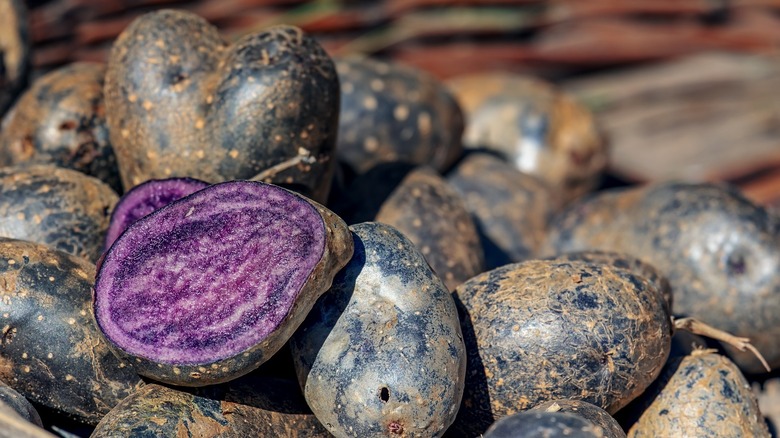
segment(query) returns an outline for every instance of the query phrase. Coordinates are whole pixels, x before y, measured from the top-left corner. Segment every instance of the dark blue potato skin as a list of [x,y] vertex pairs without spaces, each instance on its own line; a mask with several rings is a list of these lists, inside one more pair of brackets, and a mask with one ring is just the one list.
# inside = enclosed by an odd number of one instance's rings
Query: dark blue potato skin
[[290,187],[320,202],[326,201],[334,169],[339,109],[339,82],[333,63],[321,47],[299,29],[291,26],[277,26],[242,38],[233,45],[228,45],[219,35],[217,29],[200,17],[184,11],[160,10],[141,16],[120,35],[112,48],[105,85],[106,107],[112,143],[116,151],[124,188],[128,189],[146,180],[180,176],[192,177],[212,183],[238,179],[250,179],[276,165],[291,164],[264,174],[260,180]]
[[372,59],[344,58],[335,60],[341,85],[341,112],[338,136],[338,157],[360,175],[379,163],[398,161],[419,165],[430,165],[440,172],[446,170],[462,153],[461,139],[463,128],[463,118],[458,104],[444,85],[425,72],[414,68]]
[[0,380],[0,404],[11,409],[24,419],[34,424],[42,427],[42,424],[40,416],[32,404],[18,392]]
[[331,436],[309,410],[296,381],[249,375],[228,383],[191,390],[167,387],[156,384],[149,384],[129,396],[104,417],[94,430],[91,438],[128,437],[149,438],[183,436],[203,438],[215,437],[228,438],[267,437],[310,438]]
[[719,438],[742,437],[770,437],[769,431],[758,406],[758,402],[747,381],[733,362],[712,350],[696,350],[689,355],[676,358],[668,363],[656,382],[638,399],[638,403],[629,407],[643,411],[637,423],[629,429],[628,436],[632,438],[690,436]]
[[137,374],[113,355],[95,327],[91,312],[91,293],[95,272],[94,264],[38,244],[8,239],[0,239],[0,334],[0,378],[29,400],[60,412],[87,424],[95,424],[118,402],[143,384]]
[[[563,212],[552,225],[547,247],[550,253],[596,249],[628,253],[653,265],[669,280],[674,296],[673,314],[695,317],[710,325],[738,336],[748,337],[773,368],[780,366],[780,325],[777,318],[780,307],[780,251],[780,220],[764,208],[749,201],[732,185],[666,183],[647,187],[603,194]],[[728,346],[723,346],[743,371],[750,373],[765,372],[761,364],[752,354],[739,352]]]
[[462,396],[465,368],[465,350],[455,307],[451,295],[409,240],[389,225],[370,222],[351,226],[356,247],[352,261],[337,275],[332,287],[318,302],[290,342],[297,374],[309,406],[326,428],[336,437],[440,437],[454,419]]
[[510,415],[499,420],[484,434],[483,438],[604,438],[603,430],[598,426],[577,415],[569,413],[528,411]]
[[98,179],[83,174],[74,170],[58,168],[48,165],[0,168],[0,237],[4,237],[38,242],[59,250],[93,261],[97,260],[102,252],[104,237],[110,221],[110,214],[118,199],[116,193]]
[[508,163],[492,154],[481,152],[470,152],[447,173],[447,180],[464,199],[465,204],[475,221],[485,256],[486,269],[492,269],[511,263],[526,260],[534,257],[545,239],[548,223],[556,210],[559,200],[547,184],[537,177],[523,173]]
[[0,4],[0,118],[13,103],[18,94],[22,91],[27,84],[30,64],[30,45],[29,28],[27,18],[27,9],[23,0],[3,0]]
[[578,416],[601,428],[603,434],[603,438],[626,438],[626,435],[618,422],[604,410],[592,404],[579,400],[560,399],[546,402],[534,407],[530,412],[557,412],[577,415]]
[[659,373],[668,356],[672,329],[663,297],[653,284],[631,271],[605,265],[574,261],[534,260],[502,267],[474,277],[456,289],[462,329],[468,353],[466,386],[458,417],[448,436],[471,437],[479,435],[497,418],[530,408],[545,401],[566,398],[586,401],[613,413],[640,394]]
[[115,192],[122,193],[122,187],[114,153],[110,143],[103,102],[103,85],[106,65],[95,63],[73,63],[51,72],[35,81],[30,88],[23,94],[5,119],[0,137],[0,165],[5,166],[23,163],[50,164],[79,171],[97,178],[109,185]]

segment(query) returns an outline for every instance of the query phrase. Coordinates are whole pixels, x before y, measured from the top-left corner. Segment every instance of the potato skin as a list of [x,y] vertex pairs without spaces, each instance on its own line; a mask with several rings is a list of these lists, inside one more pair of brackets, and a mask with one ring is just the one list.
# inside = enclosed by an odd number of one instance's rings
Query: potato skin
[[510,415],[496,421],[484,435],[483,438],[604,438],[603,429],[578,415],[568,413],[528,411]]
[[465,352],[455,307],[451,295],[409,240],[389,225],[368,222],[350,227],[355,241],[355,253],[351,261],[337,276],[330,291],[321,298],[290,342],[297,373],[307,402],[319,420],[335,437],[440,437],[454,419],[462,396],[465,368]]
[[26,420],[40,427],[43,426],[40,416],[32,404],[18,392],[0,380],[0,412],[8,412],[9,409]]
[[102,252],[104,236],[109,225],[111,211],[118,200],[116,193],[99,180],[76,171],[47,165],[34,165],[0,168],[0,236],[31,241],[41,243],[91,261],[97,260]]
[[0,239],[0,315],[2,319],[2,341],[0,345],[0,378],[30,400],[66,414],[87,424],[96,424],[114,405],[143,384],[134,370],[117,359],[110,351],[95,327],[90,308],[91,294],[94,278],[94,265],[84,260],[39,244],[9,239]]
[[0,165],[6,166],[24,163],[47,164],[73,169],[100,179],[118,193],[122,192],[119,174],[113,150],[110,143],[103,102],[103,85],[106,68],[104,64],[83,62],[68,65],[53,71],[41,77],[23,94],[4,120],[0,137]]
[[626,435],[618,422],[604,410],[590,403],[579,400],[574,400],[562,399],[560,400],[554,400],[545,402],[534,407],[530,412],[554,412],[569,413],[577,415],[583,418],[602,429],[603,438],[625,438]]
[[759,409],[757,400],[745,378],[733,362],[711,350],[697,350],[688,355],[669,362],[655,384],[648,390],[654,397],[638,421],[627,433],[632,438],[671,436],[744,437],[770,437],[769,431]]
[[27,20],[27,9],[23,0],[0,0],[0,117],[7,111],[20,91],[25,87],[27,82],[30,62],[30,47],[29,28]]
[[607,145],[592,114],[572,97],[555,88],[552,84],[537,79],[519,75],[499,73],[484,73],[459,77],[450,80],[448,84],[462,108],[466,122],[463,140],[465,148],[487,148],[500,152],[520,171],[536,175],[549,183],[565,202],[575,199],[594,189],[607,165],[608,159]]
[[339,108],[339,83],[333,62],[319,45],[299,29],[291,26],[277,26],[244,37],[231,46],[221,39],[216,28],[192,13],[173,10],[159,10],[139,17],[115,41],[109,60],[105,88],[106,108],[112,144],[115,148],[125,190],[147,180],[179,176],[191,177],[214,183],[238,179],[249,179],[272,167],[293,160],[296,164],[267,174],[263,182],[294,185],[305,195],[322,203],[326,201],[333,172]]
[[131,436],[166,437],[178,436],[235,438],[254,437],[325,438],[331,436],[313,415],[306,404],[295,381],[250,375],[225,384],[186,391],[154,384],[149,384],[127,397],[102,419],[90,438],[126,437]]
[[[624,252],[651,263],[668,279],[674,294],[673,314],[695,317],[713,326],[738,336],[748,337],[772,367],[780,366],[780,327],[777,317],[780,306],[780,278],[775,275],[780,269],[780,220],[764,208],[754,204],[744,197],[736,187],[725,185],[677,183],[672,182],[604,194],[572,206],[554,220],[546,247],[549,253],[595,249]],[[746,373],[764,373],[761,363],[752,354],[737,352],[728,346],[724,346],[732,358]]]
[[536,255],[545,239],[548,224],[557,208],[559,201],[548,185],[537,177],[523,173],[493,154],[470,152],[447,174],[447,180],[463,198],[467,208],[474,218],[485,255],[486,269],[493,269],[509,263],[518,262],[532,258]]
[[542,402],[562,398],[584,400],[613,413],[641,393],[659,373],[668,356],[672,328],[663,297],[648,280],[630,271],[612,266],[573,261],[532,260],[495,269],[473,278],[456,289],[463,333],[468,353],[466,389],[452,436],[474,436],[482,433],[497,418],[530,408]]
[[355,173],[362,174],[379,163],[398,161],[419,165],[430,165],[438,171],[444,171],[460,156],[462,149],[460,140],[463,129],[463,120],[459,106],[444,85],[426,72],[412,67],[366,58],[349,57],[335,60],[341,86],[341,111],[338,136],[338,158],[348,164]]

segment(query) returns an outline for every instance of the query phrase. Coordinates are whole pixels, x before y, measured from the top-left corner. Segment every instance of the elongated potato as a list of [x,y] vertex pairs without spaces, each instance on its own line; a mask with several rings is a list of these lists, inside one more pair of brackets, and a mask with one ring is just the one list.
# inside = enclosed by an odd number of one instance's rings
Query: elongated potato
[[411,242],[389,225],[368,222],[351,226],[355,243],[355,255],[336,278],[331,289],[322,297],[291,340],[291,345],[297,373],[307,402],[318,419],[335,437],[440,437],[454,419],[462,396],[465,368],[465,352],[456,309],[450,294]]

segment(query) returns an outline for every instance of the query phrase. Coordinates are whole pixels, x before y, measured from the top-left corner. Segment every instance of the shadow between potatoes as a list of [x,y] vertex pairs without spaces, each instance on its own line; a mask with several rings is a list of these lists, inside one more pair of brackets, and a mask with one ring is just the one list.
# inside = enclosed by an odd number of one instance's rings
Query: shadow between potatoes
[[357,176],[345,191],[341,200],[333,206],[336,212],[350,225],[374,220],[382,206],[406,177],[417,166],[404,162],[379,163],[361,175]]
[[472,218],[475,225],[476,229],[484,255],[485,267],[484,272],[512,263],[513,261],[510,256],[493,241],[484,231],[484,227],[477,217],[472,214]]
[[644,392],[622,409],[615,414],[614,417],[626,432],[638,421],[642,414],[655,400],[668,384],[670,380],[677,371],[685,356],[670,357],[658,377]]

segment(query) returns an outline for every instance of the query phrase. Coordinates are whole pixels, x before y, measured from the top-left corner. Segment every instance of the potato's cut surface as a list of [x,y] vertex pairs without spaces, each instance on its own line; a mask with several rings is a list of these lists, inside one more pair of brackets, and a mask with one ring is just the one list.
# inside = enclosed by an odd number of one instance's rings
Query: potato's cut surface
[[463,139],[464,146],[468,148],[487,148],[500,152],[520,171],[536,175],[549,183],[556,191],[561,193],[564,201],[570,201],[594,189],[607,165],[608,159],[607,145],[592,114],[572,97],[555,88],[551,83],[525,76],[500,73],[484,73],[453,78],[448,84],[463,109],[466,123]]
[[628,436],[632,438],[671,436],[724,437],[770,437],[769,432],[759,409],[758,402],[747,381],[733,362],[712,350],[697,350],[690,354],[672,361],[667,365],[658,381],[649,390],[652,402],[628,432]]
[[326,438],[331,436],[313,415],[306,404],[295,381],[260,377],[250,375],[225,384],[199,388],[194,391],[184,391],[155,384],[148,385],[126,398],[102,419],[90,438],[159,437],[188,436],[202,438],[240,438],[253,437]]
[[672,329],[665,301],[653,283],[631,271],[608,265],[574,261],[534,260],[497,268],[471,279],[456,289],[462,328],[468,354],[468,367],[465,394],[454,428],[462,436],[475,436],[483,432],[495,419],[530,408],[545,401],[566,398],[586,401],[613,413],[640,394],[659,373],[668,356]]
[[627,436],[618,422],[604,410],[590,403],[579,400],[574,400],[563,399],[544,402],[536,406],[528,412],[570,413],[581,417],[601,428],[604,438],[624,438]]
[[50,165],[0,167],[0,236],[42,243],[57,249],[94,262],[101,255],[104,237],[109,225],[111,212],[118,200],[116,193],[101,181],[74,170],[58,168]]
[[39,244],[9,239],[0,239],[0,311],[3,341],[0,345],[0,378],[28,399],[89,424],[96,424],[112,407],[143,384],[133,369],[113,355],[95,327],[90,308],[91,294],[95,272],[94,265],[84,260]]
[[212,183],[257,177],[266,182],[289,185],[321,203],[327,198],[335,163],[335,147],[339,110],[339,81],[333,62],[317,43],[298,28],[290,26],[277,26],[245,36],[230,46],[219,36],[216,28],[192,13],[173,10],[159,10],[139,17],[115,40],[109,60],[105,88],[107,119],[126,190],[146,180],[181,176],[197,178]]
[[440,437],[454,419],[462,396],[465,367],[465,350],[452,296],[410,241],[389,225],[368,222],[351,226],[355,243],[355,253],[351,261],[337,276],[331,289],[318,302],[290,343],[299,379],[309,406],[326,428],[337,437]]
[[600,427],[577,415],[569,413],[529,411],[518,413],[504,417],[494,423],[483,436],[483,438],[605,438],[603,431]]
[[329,288],[333,277],[348,261],[352,254],[352,239],[344,221],[320,205],[280,187],[258,182],[234,181],[213,185],[156,211],[132,224],[107,252],[97,276],[95,288],[94,310],[98,325],[119,356],[127,358],[141,374],[168,383],[189,386],[199,386],[226,381],[247,373],[258,366],[279,350],[302,321],[318,297]]
[[487,269],[493,269],[510,263],[528,260],[536,255],[544,241],[548,224],[559,204],[559,199],[545,182],[535,176],[524,174],[501,159],[491,154],[471,152],[450,171],[447,176],[448,181],[462,196],[468,209],[475,220],[484,252]]
[[115,207],[111,215],[110,224],[106,234],[104,250],[108,249],[127,227],[141,218],[174,201],[182,198],[208,186],[208,183],[191,178],[170,178],[162,180],[149,180],[135,187],[122,196]]
[[48,164],[73,169],[98,178],[120,194],[122,189],[114,152],[109,141],[109,135],[106,123],[103,96],[105,65],[97,63],[72,63],[38,78],[20,98],[4,121],[0,138],[0,165],[13,165],[23,163]]
[[[653,265],[669,280],[674,296],[674,314],[695,317],[721,330],[749,339],[772,367],[780,366],[780,278],[780,219],[764,208],[754,204],[742,195],[736,187],[726,185],[673,183],[669,182],[646,187],[604,193],[573,205],[557,217],[551,228],[545,251],[550,253],[597,249],[631,254]],[[759,361],[750,353],[737,352],[729,346],[725,347],[736,363],[746,372],[757,373],[765,372]]]
[[27,20],[27,9],[23,0],[0,0],[0,118],[12,104],[14,100],[27,83],[30,60],[30,49],[29,28]]
[[463,123],[460,109],[449,91],[437,80],[426,72],[412,67],[368,58],[349,57],[335,60],[341,86],[341,108],[338,137],[338,158],[350,166],[355,173],[363,173],[379,163],[400,161],[416,165],[429,165],[440,171],[445,171],[462,153],[461,138]]

